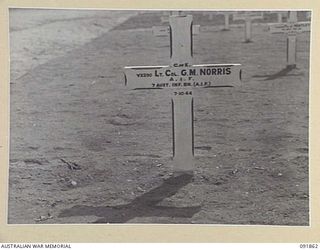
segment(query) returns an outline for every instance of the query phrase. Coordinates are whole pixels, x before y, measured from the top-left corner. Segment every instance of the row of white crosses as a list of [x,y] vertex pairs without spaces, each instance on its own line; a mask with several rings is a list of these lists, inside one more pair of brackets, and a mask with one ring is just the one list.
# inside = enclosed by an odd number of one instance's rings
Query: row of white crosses
[[[224,27],[222,30],[229,30],[229,17],[232,13],[234,21],[239,20],[245,21],[244,36],[245,37],[244,42],[252,42],[252,21],[255,20],[259,19],[263,19],[263,12],[242,11],[234,13],[235,12],[221,11],[217,11],[213,12],[209,12],[209,20],[212,20],[214,14],[223,14],[225,18]],[[287,15],[287,12],[283,11],[271,11],[271,13],[276,13],[278,16],[278,22],[276,23],[282,23],[282,17]],[[288,18],[288,22],[293,23],[297,22],[297,16],[296,12],[291,11],[291,17]],[[303,22],[305,23],[300,22],[300,23],[295,25],[295,27],[302,26],[306,26],[310,23],[308,22]],[[302,31],[298,31],[301,32],[310,31],[310,28],[304,28],[304,30]],[[311,15],[311,12],[307,12],[307,19],[311,18],[310,13]],[[278,30],[275,32],[279,32],[279,28]]]
[[224,15],[224,27],[221,31],[226,31],[230,30],[229,19],[229,18],[231,14],[233,15],[233,19],[234,21],[238,20],[245,21],[244,38],[245,36],[244,42],[249,43],[247,42],[252,42],[252,21],[256,19],[263,19],[263,13],[261,12],[256,12],[242,11],[234,13],[235,12],[221,11],[214,11],[216,12],[211,12],[207,15],[209,15],[209,20],[213,20],[213,15],[222,14]]
[[296,66],[297,50],[297,33],[305,32],[309,32],[310,30],[310,22],[298,22],[297,15],[297,11],[290,11],[289,14],[287,23],[273,24],[272,23],[269,27],[271,33],[287,33],[287,68],[295,68]]
[[[310,21],[302,22],[298,22],[297,17],[297,11],[289,11],[287,23],[282,24],[282,17],[287,14],[287,12],[281,11],[271,11],[278,14],[278,24],[269,24],[270,32],[273,33],[288,33],[287,42],[287,68],[296,68],[296,54],[297,48],[296,44],[297,36],[296,38],[297,33],[306,32],[310,31]],[[245,25],[244,34],[245,38],[244,42],[252,42],[252,20],[259,19],[263,19],[263,12],[256,12],[242,11],[240,12],[233,13],[233,20],[241,20],[245,21]],[[225,14],[225,30],[229,30],[229,16],[230,12],[215,12],[215,14]],[[307,12],[307,19],[311,19],[311,12]],[[208,16],[212,18],[212,16]]]
[[168,90],[163,92],[167,97],[171,97],[172,108],[173,148],[173,169],[175,172],[186,171],[194,171],[194,147],[193,100],[192,91],[197,88],[206,88],[229,85],[239,84],[241,80],[241,64],[215,64],[193,65],[193,48],[192,35],[193,31],[192,24],[192,15],[183,15],[179,14],[169,16],[169,24],[168,31],[165,29],[162,33],[170,36],[170,65],[162,66],[143,66],[125,67],[126,84],[129,88],[135,90],[144,89],[157,90],[155,89]]

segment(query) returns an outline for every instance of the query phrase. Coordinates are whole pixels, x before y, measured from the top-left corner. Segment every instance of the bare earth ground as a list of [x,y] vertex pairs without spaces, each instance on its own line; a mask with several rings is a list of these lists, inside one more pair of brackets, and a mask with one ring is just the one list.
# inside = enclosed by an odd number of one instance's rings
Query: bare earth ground
[[[243,86],[233,88],[201,89],[194,91],[195,123],[196,170],[193,176],[186,174],[174,175],[169,163],[172,153],[171,136],[171,109],[170,98],[160,91],[130,91],[125,88],[122,70],[124,66],[141,65],[164,65],[169,63],[169,39],[152,36],[151,25],[160,25],[159,18],[146,13],[134,16],[126,22],[117,15],[112,16],[112,24],[106,25],[105,30],[94,34],[95,39],[73,45],[68,38],[67,50],[59,41],[62,50],[54,57],[51,40],[38,44],[49,57],[31,66],[12,62],[11,87],[11,136],[9,206],[9,223],[180,223],[298,225],[309,225],[308,154],[309,33],[298,34],[297,69],[290,71],[283,70],[286,63],[286,36],[282,34],[268,34],[265,25],[255,25],[253,31],[253,43],[243,43],[243,28],[235,26],[229,32],[220,32],[218,26],[211,28],[213,21],[201,17],[202,32],[194,38],[194,63],[241,63],[243,67]],[[26,58],[22,51],[22,45],[15,47],[15,32],[26,32],[19,37],[25,37],[27,50],[33,33],[25,28],[11,32],[11,56]],[[43,32],[38,37],[47,37],[58,28],[50,22],[42,26],[32,26],[33,32]],[[81,19],[65,21],[71,27],[79,27]],[[105,22],[98,15],[93,21]],[[34,54],[42,51],[34,45]],[[65,23],[58,25],[62,32]],[[90,22],[86,27],[91,30]]]

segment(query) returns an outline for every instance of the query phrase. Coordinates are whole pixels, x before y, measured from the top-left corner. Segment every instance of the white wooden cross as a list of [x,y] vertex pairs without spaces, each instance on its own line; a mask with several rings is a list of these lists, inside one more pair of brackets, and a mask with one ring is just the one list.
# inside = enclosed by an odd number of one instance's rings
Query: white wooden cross
[[285,11],[281,11],[278,10],[274,11],[265,11],[264,13],[278,14],[277,15],[277,23],[282,23],[282,21],[283,17],[287,17],[287,13],[289,12]]
[[244,20],[245,22],[245,28],[244,32],[245,36],[245,41],[243,42],[249,43],[247,42],[252,42],[252,21],[255,19],[263,19],[263,13],[261,12],[243,11],[232,14],[234,15],[233,16],[233,20]]
[[229,18],[231,14],[231,12],[227,11],[213,11],[209,12],[209,14],[206,12],[205,11],[203,15],[207,15],[209,16],[209,20],[212,20],[214,15],[214,14],[219,15],[224,15],[224,28],[223,26],[222,31],[229,31],[230,29]]
[[278,22],[278,23],[282,23],[282,21],[283,13],[281,12],[277,12]]
[[230,30],[229,25],[229,18],[231,13],[229,12],[225,12],[221,13],[224,15],[224,21],[225,19],[224,24],[224,28],[221,30],[226,31]]
[[310,22],[297,22],[297,11],[291,11],[289,12],[288,23],[274,24],[269,25],[270,32],[273,33],[287,33],[287,67],[290,68],[295,68],[296,66],[296,55],[297,47],[296,49],[297,37],[297,33],[305,32],[309,32],[310,30]]
[[216,13],[219,14],[224,15],[224,28],[223,26],[222,31],[228,31],[230,30],[229,19],[229,18],[231,14],[231,12],[225,11],[220,11]]
[[202,12],[203,17],[204,16],[208,16],[209,21],[210,20],[213,20],[214,14],[214,12],[212,11],[208,12]]
[[[241,82],[241,71],[240,64],[215,64],[193,65],[192,15],[174,15],[169,17],[170,31],[170,65],[162,66],[137,66],[124,68],[126,81],[125,82],[128,87],[135,90],[144,89],[156,89],[169,90],[172,99],[173,157],[173,163],[174,171],[194,171],[194,144],[193,113],[193,101],[192,90],[198,88],[207,88],[237,84]],[[162,92],[167,95],[168,91]]]

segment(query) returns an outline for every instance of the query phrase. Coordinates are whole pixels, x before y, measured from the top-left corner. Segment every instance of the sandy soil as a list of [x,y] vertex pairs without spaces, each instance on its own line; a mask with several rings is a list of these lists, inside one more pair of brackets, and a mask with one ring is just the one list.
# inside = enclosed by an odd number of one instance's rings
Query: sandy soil
[[93,39],[103,34],[136,13],[126,11],[118,12],[108,12],[107,15],[105,11],[67,10],[46,10],[24,9],[11,9],[9,17],[10,27],[11,69],[11,79],[14,81],[38,66],[50,60],[61,56],[77,47],[89,42]]
[[[49,20],[30,16],[30,21],[25,24],[15,24],[17,14],[12,13],[11,52],[11,140],[9,202],[9,223],[186,223],[284,225],[309,225],[308,166],[308,131],[309,33],[298,34],[297,70],[284,70],[286,62],[286,36],[282,34],[269,34],[264,25],[253,26],[254,43],[243,43],[243,29],[237,26],[226,32],[208,28],[214,21],[195,15],[204,29],[194,40],[194,63],[242,63],[244,73],[242,86],[233,88],[205,89],[194,91],[195,122],[196,169],[194,174],[174,174],[170,165],[172,147],[170,99],[161,91],[129,91],[124,87],[123,67],[135,65],[163,65],[169,62],[169,39],[152,36],[151,26],[160,24],[160,16],[142,12],[125,21],[130,14],[104,12],[97,16],[88,14],[67,18],[63,15]],[[58,29],[67,36],[56,35]],[[33,63],[33,56],[42,58]],[[103,27],[97,29],[95,23],[100,23]],[[80,26],[83,33],[77,32]]]

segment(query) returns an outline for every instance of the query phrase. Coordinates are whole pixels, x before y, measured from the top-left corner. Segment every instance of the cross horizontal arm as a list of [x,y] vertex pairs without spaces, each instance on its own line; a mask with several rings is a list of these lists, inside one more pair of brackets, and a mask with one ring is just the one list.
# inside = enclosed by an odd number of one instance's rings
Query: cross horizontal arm
[[271,24],[269,25],[269,29],[271,33],[294,33],[309,32],[310,30],[310,22],[299,22],[297,23],[289,23],[275,24]]
[[204,65],[197,65],[182,67],[160,66],[150,66],[126,67],[124,68],[125,78],[125,84],[132,89],[155,89],[184,88],[207,87],[230,86],[238,85],[241,81],[241,64],[206,64]]

